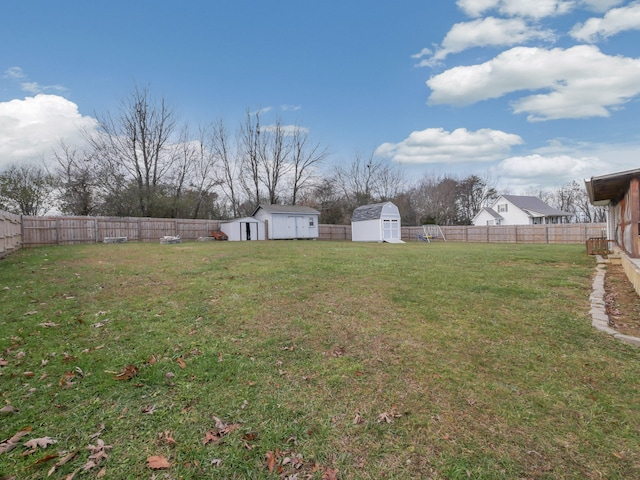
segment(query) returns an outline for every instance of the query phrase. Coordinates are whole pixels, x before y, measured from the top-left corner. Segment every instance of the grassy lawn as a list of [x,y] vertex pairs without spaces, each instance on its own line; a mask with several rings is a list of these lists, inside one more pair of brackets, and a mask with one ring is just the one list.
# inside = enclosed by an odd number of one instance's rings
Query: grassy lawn
[[581,246],[440,244],[383,245],[301,241],[281,242],[91,245],[23,250],[0,261],[0,433],[0,443],[19,433],[15,448],[0,454],[0,478],[89,478],[352,479],[411,478],[454,479],[640,479],[640,350],[592,329],[588,301],[595,262]]

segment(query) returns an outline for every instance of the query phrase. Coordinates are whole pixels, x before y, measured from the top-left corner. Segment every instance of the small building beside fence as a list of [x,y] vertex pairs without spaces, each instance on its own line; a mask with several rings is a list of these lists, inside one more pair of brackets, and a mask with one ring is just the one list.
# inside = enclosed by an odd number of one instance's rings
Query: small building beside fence
[[361,206],[355,209],[352,215],[351,228],[352,226],[352,241],[369,242],[377,242],[402,243],[401,236],[401,219],[398,207],[391,202],[385,202],[383,203],[373,204]]
[[261,205],[257,207],[252,216],[266,223],[267,227],[267,238],[272,240],[281,239],[317,239],[319,235],[319,230],[318,223],[320,212],[310,207],[300,206],[276,205]]
[[221,222],[220,227],[221,231],[227,235],[229,241],[250,241],[265,240],[265,222],[254,217],[245,217]]

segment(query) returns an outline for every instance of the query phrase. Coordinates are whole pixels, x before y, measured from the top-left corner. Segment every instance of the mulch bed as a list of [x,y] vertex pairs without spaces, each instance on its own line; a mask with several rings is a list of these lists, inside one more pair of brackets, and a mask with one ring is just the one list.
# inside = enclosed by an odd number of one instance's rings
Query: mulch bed
[[626,276],[621,265],[616,265],[608,264],[606,269],[605,278],[605,298],[606,312],[609,317],[609,323],[611,327],[623,334],[640,337],[640,297]]

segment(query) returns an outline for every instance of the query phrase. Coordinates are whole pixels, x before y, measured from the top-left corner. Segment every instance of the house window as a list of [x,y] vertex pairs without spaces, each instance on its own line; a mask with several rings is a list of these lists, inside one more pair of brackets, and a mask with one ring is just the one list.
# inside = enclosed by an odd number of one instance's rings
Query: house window
[[494,225],[494,221],[492,220],[487,220],[486,224],[487,226],[491,226]]
[[502,204],[498,205],[498,213],[507,212],[508,210],[508,204]]

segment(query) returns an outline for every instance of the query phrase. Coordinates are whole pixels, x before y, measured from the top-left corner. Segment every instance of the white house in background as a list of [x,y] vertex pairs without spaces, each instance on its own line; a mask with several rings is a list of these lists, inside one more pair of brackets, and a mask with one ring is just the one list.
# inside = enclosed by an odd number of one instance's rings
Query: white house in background
[[391,202],[386,202],[382,203],[360,206],[353,211],[351,224],[352,228],[352,241],[357,242],[375,242],[404,243],[401,239],[401,217],[397,206]]
[[266,240],[265,225],[264,221],[258,219],[253,217],[244,217],[227,221],[221,222],[220,226],[220,230],[226,234],[229,241],[249,241]]
[[549,206],[537,197],[529,196],[502,195],[489,207],[485,207],[478,212],[472,221],[473,225],[478,226],[507,225],[524,225],[555,224],[562,223],[563,219],[573,216],[573,214],[561,211]]
[[266,222],[266,226],[267,238],[272,240],[281,239],[317,239],[319,234],[318,223],[320,212],[310,207],[281,205],[259,205],[254,212],[252,216],[261,221]]

